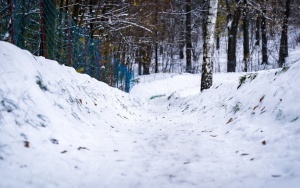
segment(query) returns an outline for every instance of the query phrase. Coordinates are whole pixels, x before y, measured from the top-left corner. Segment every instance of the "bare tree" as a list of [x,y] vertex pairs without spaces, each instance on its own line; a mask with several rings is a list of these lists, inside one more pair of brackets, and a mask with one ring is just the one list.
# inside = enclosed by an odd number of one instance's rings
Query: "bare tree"
[[230,0],[226,0],[226,4],[228,12],[228,43],[227,62],[227,72],[235,72],[236,68],[236,51],[237,35],[239,20],[241,16],[241,8],[240,3],[238,0],[237,2],[232,15],[230,8],[231,8],[230,4],[233,3],[228,1]]
[[243,57],[244,67],[244,71],[247,72],[249,57],[250,59],[249,38],[249,13],[248,0],[243,0],[243,52],[244,56]]
[[262,64],[268,64],[268,52],[267,54],[268,49],[268,45],[267,30],[267,1],[269,0],[263,0],[262,7],[261,24],[262,46]]
[[214,47],[214,37],[216,21],[217,16],[218,4],[218,0],[208,0],[208,13],[205,22],[204,33],[203,54],[202,74],[201,79],[201,91],[208,89],[212,86],[213,80],[213,67],[214,61],[213,63]]
[[186,41],[186,72],[188,73],[192,73],[192,62],[191,55],[192,49],[191,32],[192,32],[191,25],[191,0],[186,0],[186,31],[185,35]]
[[291,0],[286,0],[286,6],[284,18],[282,28],[281,39],[280,43],[279,58],[279,67],[280,67],[284,66],[285,62],[285,59],[288,55],[288,21],[290,14],[290,8]]

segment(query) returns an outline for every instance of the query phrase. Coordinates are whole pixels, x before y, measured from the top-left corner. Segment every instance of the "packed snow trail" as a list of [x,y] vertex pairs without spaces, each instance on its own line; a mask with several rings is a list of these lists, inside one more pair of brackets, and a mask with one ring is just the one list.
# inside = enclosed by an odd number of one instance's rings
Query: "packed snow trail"
[[[145,133],[140,137],[146,141],[142,146],[147,146],[145,150],[147,154],[142,158],[149,163],[148,169],[141,170],[140,174],[147,174],[149,171],[149,176],[144,175],[144,179],[151,179],[144,187],[154,182],[153,186],[162,185],[162,187],[264,187],[282,187],[286,185],[287,181],[281,181],[289,176],[295,176],[290,168],[282,169],[281,167],[287,165],[292,162],[287,160],[290,154],[283,154],[290,151],[284,151],[281,156],[274,156],[274,151],[269,148],[277,149],[282,148],[280,144],[268,147],[265,139],[274,133],[268,125],[261,125],[255,126],[246,124],[250,122],[240,122],[232,127],[229,121],[228,114],[221,109],[217,110],[198,110],[204,108],[199,99],[199,95],[195,96],[198,100],[187,97],[188,93],[193,95],[198,91],[199,81],[193,76],[177,76],[177,77],[147,85],[141,87],[141,92],[136,88],[132,91],[139,94],[144,92],[144,96],[149,102],[141,102],[148,112],[143,116],[148,118],[141,120],[144,121],[142,129]],[[226,79],[229,84],[237,83],[236,76],[227,76]],[[289,179],[291,185],[296,185],[299,181],[299,177]],[[293,164],[299,165],[298,154],[292,157]],[[160,83],[160,90],[153,91],[153,85],[164,81],[166,83]],[[212,119],[204,120],[205,113],[216,118]],[[279,139],[289,135],[288,133],[282,132]],[[181,86],[181,89],[177,88],[179,83],[188,83]],[[221,80],[215,82],[221,82],[225,85],[223,76]],[[214,102],[221,102],[217,100],[209,102],[214,106]],[[292,139],[284,138],[289,142],[294,142]],[[177,89],[172,92],[172,86]],[[191,102],[196,103],[192,108]],[[169,88],[170,83],[175,83]],[[190,77],[194,77],[194,83]],[[155,176],[151,175],[155,171]],[[150,94],[147,95],[147,89]],[[212,106],[207,106],[212,109]]]
[[129,95],[85,75],[76,73],[72,68],[61,66],[54,62],[41,57],[37,57],[8,43],[0,41],[0,187],[109,187],[139,188],[158,187],[164,188],[183,187],[238,187],[297,187],[300,183],[300,95],[300,82],[298,78],[300,71],[300,64],[294,64],[288,69],[265,71],[243,75],[239,74],[215,74],[213,88],[199,94],[199,75],[183,75],[157,74],[140,78],[141,83],[133,88]]

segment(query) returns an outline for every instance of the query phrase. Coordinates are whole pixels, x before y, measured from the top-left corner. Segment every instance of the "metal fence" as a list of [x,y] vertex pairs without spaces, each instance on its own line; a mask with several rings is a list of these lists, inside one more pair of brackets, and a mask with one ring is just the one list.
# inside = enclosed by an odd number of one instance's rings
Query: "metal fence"
[[[112,86],[117,87],[129,93],[132,77],[132,72],[124,65],[119,61],[111,57],[101,57],[100,50],[101,41],[98,39],[91,38],[87,29],[79,28],[74,22],[69,14],[59,11],[51,0],[8,0],[6,1],[0,1],[0,34],[1,40],[5,40],[10,42],[21,48],[28,50],[35,55],[39,55],[58,61],[59,63],[74,67],[78,72],[87,74],[99,80],[107,83]],[[110,61],[105,61],[107,64],[101,64],[101,58],[110,59]]]

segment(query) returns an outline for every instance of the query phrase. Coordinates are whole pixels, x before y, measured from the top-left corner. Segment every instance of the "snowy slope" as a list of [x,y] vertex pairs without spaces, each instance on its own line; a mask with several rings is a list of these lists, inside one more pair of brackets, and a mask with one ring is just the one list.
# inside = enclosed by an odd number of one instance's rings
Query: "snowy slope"
[[74,69],[60,65],[56,62],[35,56],[8,43],[0,41],[0,187],[180,187],[297,187],[300,183],[300,82],[300,63],[294,63],[289,69],[264,71],[245,74],[215,74],[213,88],[200,94],[200,76],[187,74],[177,75],[158,74],[139,78],[140,83],[133,88],[129,95],[85,75],[76,73]]
[[0,74],[1,78],[0,101],[0,158],[0,172],[1,176],[0,187],[74,187],[99,185],[98,179],[99,174],[106,175],[105,171],[99,169],[100,167],[111,168],[110,163],[104,155],[113,154],[115,150],[132,150],[127,142],[131,142],[130,135],[117,132],[129,129],[129,120],[135,116],[128,108],[133,105],[128,102],[128,95],[116,89],[112,88],[85,75],[77,74],[73,68],[60,66],[57,62],[46,60],[42,57],[34,57],[26,51],[21,50],[11,44],[0,42]]

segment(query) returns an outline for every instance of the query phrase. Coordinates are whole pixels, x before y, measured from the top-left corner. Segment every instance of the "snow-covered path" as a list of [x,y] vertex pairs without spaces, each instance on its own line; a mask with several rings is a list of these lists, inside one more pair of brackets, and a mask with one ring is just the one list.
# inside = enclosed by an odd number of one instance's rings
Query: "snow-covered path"
[[140,84],[136,85],[129,95],[85,75],[76,73],[72,68],[61,66],[54,62],[41,57],[37,57],[8,43],[0,41],[0,187],[7,188],[63,187],[74,188],[84,187],[91,188],[154,188],[194,187],[209,188],[217,188],[288,187],[297,188],[300,184],[300,82],[299,78],[300,68],[299,62],[288,69],[264,71],[245,75],[239,74],[215,74],[213,88],[199,94],[199,75],[156,74],[152,76],[140,77]]
[[[202,113],[196,112],[196,108],[189,113],[184,113],[188,108],[185,101],[180,104],[181,99],[179,95],[175,98],[174,93],[180,93],[185,99],[187,89],[191,94],[196,93],[198,83],[196,81],[189,87],[173,90],[169,88],[162,86],[157,95],[153,95],[153,87],[148,97],[145,93],[143,102],[139,109],[140,117],[134,121],[135,126],[134,131],[130,133],[134,139],[133,143],[133,152],[136,157],[124,159],[125,164],[120,172],[115,174],[113,179],[118,181],[111,182],[108,184],[117,187],[121,185],[127,187],[241,187],[284,187],[288,182],[291,186],[299,183],[299,177],[291,172],[294,170],[287,168],[282,170],[282,166],[290,166],[290,161],[285,160],[287,156],[285,153],[278,157],[274,155],[273,147],[268,148],[267,143],[264,139],[267,137],[264,131],[271,131],[265,127],[254,126],[240,127],[233,128],[225,122],[215,121],[215,123],[203,124]],[[145,92],[144,85],[141,91]],[[171,102],[173,97],[176,102]],[[299,161],[293,164],[299,165]],[[140,92],[134,91],[141,96]],[[198,103],[199,107],[200,109],[202,105]],[[165,91],[161,88],[167,88]],[[178,104],[173,107],[172,104]]]

